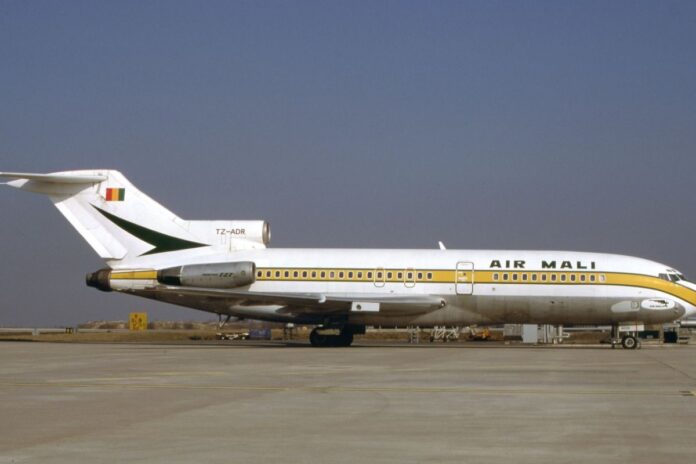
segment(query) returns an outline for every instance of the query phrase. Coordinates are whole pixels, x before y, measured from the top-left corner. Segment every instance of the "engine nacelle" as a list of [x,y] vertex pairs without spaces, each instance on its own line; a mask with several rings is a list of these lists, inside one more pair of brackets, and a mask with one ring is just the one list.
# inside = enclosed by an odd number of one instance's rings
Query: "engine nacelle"
[[112,289],[110,283],[111,273],[111,269],[107,268],[104,268],[99,270],[92,273],[88,273],[86,276],[86,284],[87,286],[96,288],[101,291],[109,292],[113,290]]
[[242,238],[260,243],[266,246],[269,245],[271,238],[271,231],[269,223],[265,221],[231,221],[228,231],[231,238]]
[[176,286],[211,288],[233,288],[252,284],[255,280],[255,263],[251,262],[228,262],[224,263],[202,264],[178,266],[157,271],[157,281],[162,284]]

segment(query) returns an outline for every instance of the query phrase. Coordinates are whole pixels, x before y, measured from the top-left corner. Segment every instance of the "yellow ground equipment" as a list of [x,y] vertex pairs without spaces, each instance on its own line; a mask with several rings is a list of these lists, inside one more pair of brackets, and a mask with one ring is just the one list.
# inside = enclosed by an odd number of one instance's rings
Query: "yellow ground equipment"
[[134,331],[146,330],[148,323],[147,313],[143,312],[132,312],[129,316],[129,330]]
[[484,327],[480,328],[476,327],[471,327],[470,329],[469,340],[482,341],[489,340],[491,336],[491,333],[488,327]]

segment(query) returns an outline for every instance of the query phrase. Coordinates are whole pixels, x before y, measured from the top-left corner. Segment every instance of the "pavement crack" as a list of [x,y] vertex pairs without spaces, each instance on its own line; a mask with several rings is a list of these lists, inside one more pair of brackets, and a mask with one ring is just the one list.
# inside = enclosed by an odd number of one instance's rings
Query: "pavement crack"
[[680,374],[695,382],[696,382],[696,378],[683,370],[673,365],[655,357],[650,354],[646,354],[647,357],[660,364],[670,369],[671,369]]

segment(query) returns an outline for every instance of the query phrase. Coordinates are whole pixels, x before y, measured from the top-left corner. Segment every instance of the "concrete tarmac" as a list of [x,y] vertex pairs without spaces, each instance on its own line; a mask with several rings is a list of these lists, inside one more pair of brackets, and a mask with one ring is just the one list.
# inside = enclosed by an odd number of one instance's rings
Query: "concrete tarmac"
[[647,347],[634,351],[601,347],[517,347],[457,345],[424,346],[360,344],[351,348],[316,349],[302,344],[238,342],[222,345],[77,344],[0,342],[0,463],[112,463],[116,462],[189,463],[285,462],[290,463],[582,463],[694,462],[696,455],[696,346]]

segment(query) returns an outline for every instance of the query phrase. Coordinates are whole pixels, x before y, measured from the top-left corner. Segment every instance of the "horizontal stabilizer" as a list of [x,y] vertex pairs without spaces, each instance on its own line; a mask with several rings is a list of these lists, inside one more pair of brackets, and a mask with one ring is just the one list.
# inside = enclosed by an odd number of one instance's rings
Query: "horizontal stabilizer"
[[49,183],[76,184],[91,183],[101,182],[107,179],[107,176],[80,174],[69,174],[57,173],[49,174],[31,173],[9,172],[0,172],[0,176],[17,180],[30,180]]

